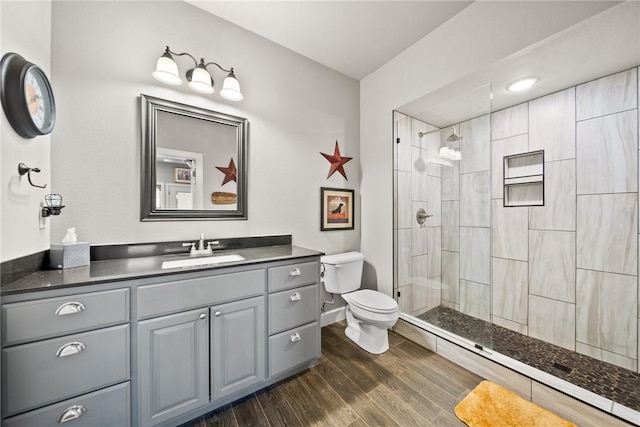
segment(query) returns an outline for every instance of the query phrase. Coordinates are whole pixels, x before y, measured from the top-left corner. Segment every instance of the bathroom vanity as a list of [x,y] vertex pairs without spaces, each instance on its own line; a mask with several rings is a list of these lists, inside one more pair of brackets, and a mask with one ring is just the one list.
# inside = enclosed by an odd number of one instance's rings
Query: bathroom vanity
[[319,253],[293,246],[274,246],[233,250],[245,260],[216,265],[167,269],[160,268],[166,256],[123,259],[95,262],[89,267],[38,272],[2,288],[2,426],[51,426],[73,420],[73,426],[174,426],[208,412],[310,367],[320,355]]

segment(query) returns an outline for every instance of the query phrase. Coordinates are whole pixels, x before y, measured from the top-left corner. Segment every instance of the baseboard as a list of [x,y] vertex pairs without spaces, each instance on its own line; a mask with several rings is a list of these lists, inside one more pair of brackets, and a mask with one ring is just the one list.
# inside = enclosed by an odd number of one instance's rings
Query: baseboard
[[321,326],[323,327],[342,320],[346,319],[345,307],[339,307],[341,308],[336,308],[332,310],[322,313],[321,318]]

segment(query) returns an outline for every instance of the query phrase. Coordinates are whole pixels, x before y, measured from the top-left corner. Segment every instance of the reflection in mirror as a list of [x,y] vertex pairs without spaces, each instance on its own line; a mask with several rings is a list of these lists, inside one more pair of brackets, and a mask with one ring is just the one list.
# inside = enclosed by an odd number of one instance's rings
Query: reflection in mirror
[[247,192],[246,175],[247,119],[148,96],[141,94],[142,114],[142,181],[141,220],[210,219],[246,219]]

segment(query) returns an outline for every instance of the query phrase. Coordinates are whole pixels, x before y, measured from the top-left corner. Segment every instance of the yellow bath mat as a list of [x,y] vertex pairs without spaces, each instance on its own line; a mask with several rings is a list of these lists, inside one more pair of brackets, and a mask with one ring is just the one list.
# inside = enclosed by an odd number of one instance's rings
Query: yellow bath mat
[[457,417],[471,427],[577,427],[574,423],[567,421],[539,406],[522,398],[515,393],[501,386],[489,381],[483,381],[455,407],[455,413]]

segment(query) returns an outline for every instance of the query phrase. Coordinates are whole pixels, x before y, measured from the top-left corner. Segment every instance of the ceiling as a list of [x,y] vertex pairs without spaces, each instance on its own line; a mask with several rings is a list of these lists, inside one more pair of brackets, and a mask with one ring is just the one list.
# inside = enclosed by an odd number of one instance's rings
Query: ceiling
[[[469,58],[469,72],[463,77],[428,94],[416,94],[416,100],[397,108],[401,112],[442,127],[516,104],[640,64],[640,1],[552,1],[504,2],[504,10],[514,10],[513,5],[532,14],[513,37],[529,40],[527,46],[487,66],[474,69],[472,60],[479,52],[456,52],[460,56]],[[488,26],[497,28],[511,15],[491,16],[482,15],[483,4],[494,3],[489,1],[369,1],[363,0],[341,1],[218,1],[184,0],[194,5],[357,80],[361,80],[423,38],[432,37],[434,32],[446,29],[456,38],[472,40],[476,35],[471,25],[475,16]],[[517,94],[505,91],[506,85],[519,77],[535,75],[541,79],[531,90]],[[494,38],[486,44],[487,51],[510,42],[497,30]]]
[[185,0],[186,2],[198,7],[342,73],[359,80],[371,73],[472,3],[471,1],[276,1],[229,1]]

